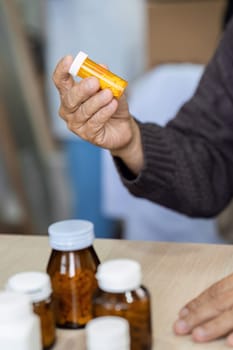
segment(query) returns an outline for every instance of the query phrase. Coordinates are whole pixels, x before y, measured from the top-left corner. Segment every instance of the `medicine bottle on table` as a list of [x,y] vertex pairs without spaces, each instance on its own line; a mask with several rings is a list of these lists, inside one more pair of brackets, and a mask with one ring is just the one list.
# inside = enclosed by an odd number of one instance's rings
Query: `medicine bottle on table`
[[40,319],[41,330],[43,349],[46,350],[51,349],[55,342],[55,320],[53,307],[52,300],[52,292],[50,280],[48,274],[40,272],[23,272],[12,276],[8,279],[6,287],[7,290],[22,293],[27,294],[33,306],[34,313],[38,315]]
[[48,264],[47,271],[50,276],[52,284],[54,302],[56,325],[61,328],[68,328],[72,329],[79,328],[83,328],[92,317],[92,300],[93,294],[97,287],[97,282],[95,276],[99,262],[97,255],[93,247],[94,237],[94,227],[91,222],[83,220],[67,220],[52,224],[49,228],[49,233],[50,243],[52,250]]
[[42,346],[40,328],[40,322],[38,316],[34,314],[30,300],[28,296],[23,294],[6,291],[4,292],[0,292],[0,350],[42,350]]
[[87,324],[86,329],[86,349],[89,350],[130,350],[130,342],[129,325],[127,320],[120,317],[112,316],[107,316],[105,317],[99,317],[92,320]]
[[91,60],[86,53],[80,51],[74,60],[68,72],[74,76],[78,76],[82,78],[88,78],[86,77],[94,76],[99,79],[100,87],[102,89],[109,88],[112,92],[114,97],[119,99],[123,93],[128,84],[125,80],[116,75],[102,66]]
[[105,262],[99,265],[97,272],[98,289],[93,298],[93,313],[94,317],[113,315],[122,317],[128,320],[130,326],[131,344],[131,350],[152,350],[152,344],[151,314],[150,305],[150,296],[148,290],[141,285],[141,267],[137,261],[126,259],[117,259]]

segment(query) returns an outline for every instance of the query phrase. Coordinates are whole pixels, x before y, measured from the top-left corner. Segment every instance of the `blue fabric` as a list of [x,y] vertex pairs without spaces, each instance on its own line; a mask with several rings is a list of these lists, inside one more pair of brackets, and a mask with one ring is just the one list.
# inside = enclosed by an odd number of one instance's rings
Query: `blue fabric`
[[100,149],[86,142],[77,139],[77,141],[73,140],[64,141],[65,155],[67,157],[68,171],[70,175],[71,187],[73,190],[72,196],[73,194],[74,211],[73,216],[74,218],[90,220],[94,223],[96,237],[101,237],[112,238],[114,233],[115,225],[114,221],[105,217],[101,211],[101,167],[100,163],[101,151]]

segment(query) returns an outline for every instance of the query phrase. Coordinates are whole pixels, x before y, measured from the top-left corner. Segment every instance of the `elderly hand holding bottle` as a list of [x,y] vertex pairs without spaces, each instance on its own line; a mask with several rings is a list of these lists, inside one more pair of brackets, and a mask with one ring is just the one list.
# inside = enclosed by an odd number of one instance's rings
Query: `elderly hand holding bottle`
[[60,94],[61,104],[59,112],[60,116],[65,120],[69,129],[83,139],[103,148],[110,150],[113,155],[121,158],[135,174],[139,173],[143,165],[143,156],[139,129],[133,117],[129,114],[128,105],[124,95],[118,100],[114,98],[112,92],[108,89],[100,90],[99,80],[94,77],[84,79],[79,83],[75,82],[72,77],[68,72],[73,60],[71,56],[67,56],[59,62],[54,73],[53,80]]

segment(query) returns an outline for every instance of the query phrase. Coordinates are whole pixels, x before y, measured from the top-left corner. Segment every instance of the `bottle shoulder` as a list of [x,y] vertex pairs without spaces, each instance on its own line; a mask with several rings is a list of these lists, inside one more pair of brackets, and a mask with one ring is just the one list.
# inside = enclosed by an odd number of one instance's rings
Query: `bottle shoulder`
[[126,303],[141,302],[150,300],[150,296],[149,292],[146,287],[142,285],[136,289],[132,291],[126,291],[122,293],[112,293],[104,291],[99,288],[96,291],[94,297],[94,302],[98,303],[111,302],[124,302]]
[[95,273],[100,262],[98,257],[93,247],[91,246],[82,250],[68,251],[64,251],[52,250],[48,263],[47,268],[47,272],[50,274],[56,271],[60,271],[61,274],[68,273],[74,270],[83,269],[87,270],[91,270]]

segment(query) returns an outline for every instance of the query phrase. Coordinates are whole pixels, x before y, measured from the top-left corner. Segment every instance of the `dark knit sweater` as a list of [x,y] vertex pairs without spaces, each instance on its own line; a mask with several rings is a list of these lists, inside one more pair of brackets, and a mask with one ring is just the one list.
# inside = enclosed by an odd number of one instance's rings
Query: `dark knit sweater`
[[145,198],[172,209],[193,217],[209,217],[218,214],[228,203],[233,195],[233,21],[231,21],[213,58],[208,65],[201,81],[193,98],[183,106],[174,119],[168,123],[165,128],[152,123],[139,123],[142,139],[144,155],[144,167],[136,179],[119,158],[115,160],[123,182],[130,192],[136,196]]

